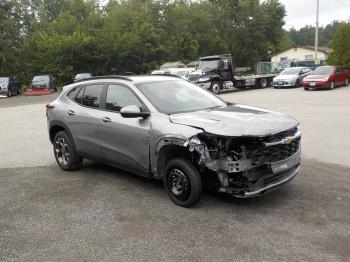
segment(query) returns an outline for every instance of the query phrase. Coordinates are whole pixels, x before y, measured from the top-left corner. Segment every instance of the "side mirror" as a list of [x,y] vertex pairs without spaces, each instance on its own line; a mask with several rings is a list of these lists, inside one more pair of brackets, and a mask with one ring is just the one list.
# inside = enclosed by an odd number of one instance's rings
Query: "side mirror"
[[121,108],[120,112],[122,117],[127,118],[137,118],[139,117],[146,118],[150,116],[150,112],[141,112],[140,108],[138,106],[134,105],[128,105],[130,106],[126,106],[122,108]]

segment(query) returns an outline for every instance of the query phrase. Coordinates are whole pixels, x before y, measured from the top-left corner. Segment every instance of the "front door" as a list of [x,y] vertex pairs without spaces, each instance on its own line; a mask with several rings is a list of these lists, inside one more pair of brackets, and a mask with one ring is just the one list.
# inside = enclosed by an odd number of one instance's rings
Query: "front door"
[[130,105],[136,105],[142,110],[146,110],[145,106],[141,103],[139,99],[132,91],[129,87],[117,84],[110,84],[105,91],[105,102],[100,133],[103,157],[106,161],[128,171],[142,175],[147,175],[149,170],[149,152],[150,130],[150,117],[144,119],[140,117],[138,118],[123,118],[120,114],[120,108]]

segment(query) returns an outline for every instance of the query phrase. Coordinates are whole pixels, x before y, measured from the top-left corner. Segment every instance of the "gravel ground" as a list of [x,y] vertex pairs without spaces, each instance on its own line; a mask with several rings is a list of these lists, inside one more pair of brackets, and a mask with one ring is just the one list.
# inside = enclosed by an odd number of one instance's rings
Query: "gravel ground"
[[290,114],[301,120],[303,132],[303,145],[304,157],[300,175],[280,189],[262,197],[243,200],[205,191],[200,202],[195,208],[186,209],[175,206],[168,198],[160,183],[123,172],[117,169],[86,161],[82,169],[75,172],[64,172],[56,166],[47,136],[44,105],[56,97],[14,97],[0,101],[0,135],[2,139],[0,146],[0,261],[243,261],[349,261],[350,255],[350,161],[345,152],[350,152],[348,136],[350,104],[346,100],[350,93],[350,87],[328,92],[305,92],[300,89],[276,90],[271,89],[236,92],[221,95],[227,100],[262,106]]

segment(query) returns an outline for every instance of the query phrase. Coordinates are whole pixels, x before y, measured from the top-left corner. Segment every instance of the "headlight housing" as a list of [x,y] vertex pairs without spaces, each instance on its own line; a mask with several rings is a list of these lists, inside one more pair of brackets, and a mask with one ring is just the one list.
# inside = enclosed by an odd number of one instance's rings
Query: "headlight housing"
[[197,81],[200,82],[205,82],[210,81],[210,78],[208,77],[202,77]]

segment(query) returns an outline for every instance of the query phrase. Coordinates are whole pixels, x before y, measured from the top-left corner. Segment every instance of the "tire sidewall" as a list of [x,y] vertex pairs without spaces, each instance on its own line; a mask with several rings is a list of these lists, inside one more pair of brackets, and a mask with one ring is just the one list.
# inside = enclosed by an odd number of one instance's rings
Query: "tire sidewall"
[[[54,154],[56,161],[60,168],[61,168],[66,171],[69,171],[77,169],[80,165],[81,164],[81,160],[77,155],[75,151],[75,149],[70,137],[69,136],[66,131],[61,131],[56,134],[54,139],[53,142],[53,148]],[[57,155],[55,151],[55,146],[56,142],[59,138],[63,138],[67,144],[68,145],[69,153],[69,162],[65,165],[64,165],[58,160]]]
[[[202,191],[202,184],[200,176],[198,172],[191,162],[185,159],[180,158],[176,158],[169,161],[165,168],[164,176],[163,180],[164,186],[172,201],[176,204],[183,207],[188,207],[192,206],[198,202],[200,198]],[[183,172],[187,179],[190,185],[190,193],[187,199],[183,201],[176,198],[168,187],[167,183],[170,173],[174,169],[178,169]]]
[[221,88],[221,86],[219,82],[215,81],[213,82],[212,83],[210,87],[210,89],[214,94],[218,95],[216,94],[220,94]]
[[335,87],[335,82],[333,80],[331,83],[330,89],[333,90]]

